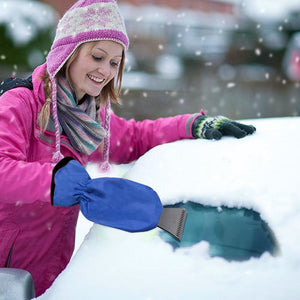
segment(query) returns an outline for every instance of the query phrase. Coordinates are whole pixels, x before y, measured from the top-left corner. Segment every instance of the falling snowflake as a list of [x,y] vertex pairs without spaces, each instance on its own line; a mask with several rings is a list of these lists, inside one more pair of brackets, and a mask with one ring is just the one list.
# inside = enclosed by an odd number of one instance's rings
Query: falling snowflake
[[231,88],[235,87],[236,84],[234,82],[230,82],[228,83],[227,84],[227,88]]
[[262,55],[261,54],[261,49],[257,48],[255,50],[255,54],[258,56]]
[[123,93],[124,96],[128,94],[129,93],[129,89],[125,89]]
[[15,116],[12,116],[10,119],[9,123],[13,123],[15,120]]

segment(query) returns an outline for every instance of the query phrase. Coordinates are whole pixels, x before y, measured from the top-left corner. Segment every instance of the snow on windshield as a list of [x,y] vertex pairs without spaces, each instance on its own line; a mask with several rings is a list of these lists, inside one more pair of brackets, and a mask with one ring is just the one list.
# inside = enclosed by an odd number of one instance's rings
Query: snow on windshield
[[297,234],[300,229],[300,214],[299,177],[300,162],[299,153],[300,141],[299,137],[300,117],[250,120],[246,122],[257,127],[257,133],[240,140],[228,137],[219,141],[197,140],[185,140],[159,146],[151,150],[133,164],[112,167],[111,174],[100,174],[95,165],[89,165],[88,170],[92,177],[107,176],[121,176],[125,173],[126,178],[148,184],[156,190],[165,204],[191,200],[207,205],[254,208],[273,230],[279,242],[280,254],[274,257],[267,253],[243,262],[229,262],[221,258],[213,258],[208,255],[208,244],[203,241],[189,248],[180,248],[174,252],[171,246],[160,239],[157,229],[144,233],[131,234],[99,225],[93,225],[81,217],[79,221],[77,247],[81,242],[85,233],[92,227],[79,249],[64,272],[60,275],[51,288],[38,299],[139,299],[226,299],[296,299],[299,295],[298,281],[300,277],[299,260],[300,245]]

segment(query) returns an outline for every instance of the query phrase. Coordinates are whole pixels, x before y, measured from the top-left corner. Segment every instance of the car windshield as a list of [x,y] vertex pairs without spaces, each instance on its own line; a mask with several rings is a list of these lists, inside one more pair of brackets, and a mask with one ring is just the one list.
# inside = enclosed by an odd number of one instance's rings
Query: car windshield
[[167,242],[171,244],[175,250],[180,247],[190,247],[202,241],[207,241],[209,244],[209,255],[213,257],[217,256],[222,257],[228,260],[235,260],[239,261],[246,260],[252,257],[258,257],[267,251],[274,256],[278,250],[277,242],[271,229],[265,221],[263,221],[259,214],[253,210],[242,208],[235,208],[206,206],[193,202],[175,204],[167,207],[179,207],[187,209],[187,217],[181,241],[180,242],[164,231],[160,231],[160,236]]

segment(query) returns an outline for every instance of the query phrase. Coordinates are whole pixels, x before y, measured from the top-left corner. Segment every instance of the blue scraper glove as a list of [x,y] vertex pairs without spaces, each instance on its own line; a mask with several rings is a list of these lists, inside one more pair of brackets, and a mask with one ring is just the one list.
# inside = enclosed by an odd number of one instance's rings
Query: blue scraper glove
[[86,218],[93,222],[131,232],[135,232],[146,231],[155,228],[158,224],[162,211],[162,204],[156,192],[148,186],[124,179],[107,177],[101,178],[91,179],[84,167],[78,162],[67,156],[59,162],[55,167],[53,171],[51,193],[51,198],[53,206],[58,206],[67,207],[79,204],[81,211]]

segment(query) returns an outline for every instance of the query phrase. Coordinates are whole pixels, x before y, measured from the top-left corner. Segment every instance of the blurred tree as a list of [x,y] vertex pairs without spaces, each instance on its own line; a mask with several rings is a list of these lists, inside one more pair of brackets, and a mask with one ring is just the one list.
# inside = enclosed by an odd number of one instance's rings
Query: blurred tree
[[43,4],[38,1],[12,1],[1,3],[0,22],[0,79],[13,75],[31,72],[34,67],[44,62],[47,53],[52,43],[55,26],[58,19],[57,13],[49,5]]

